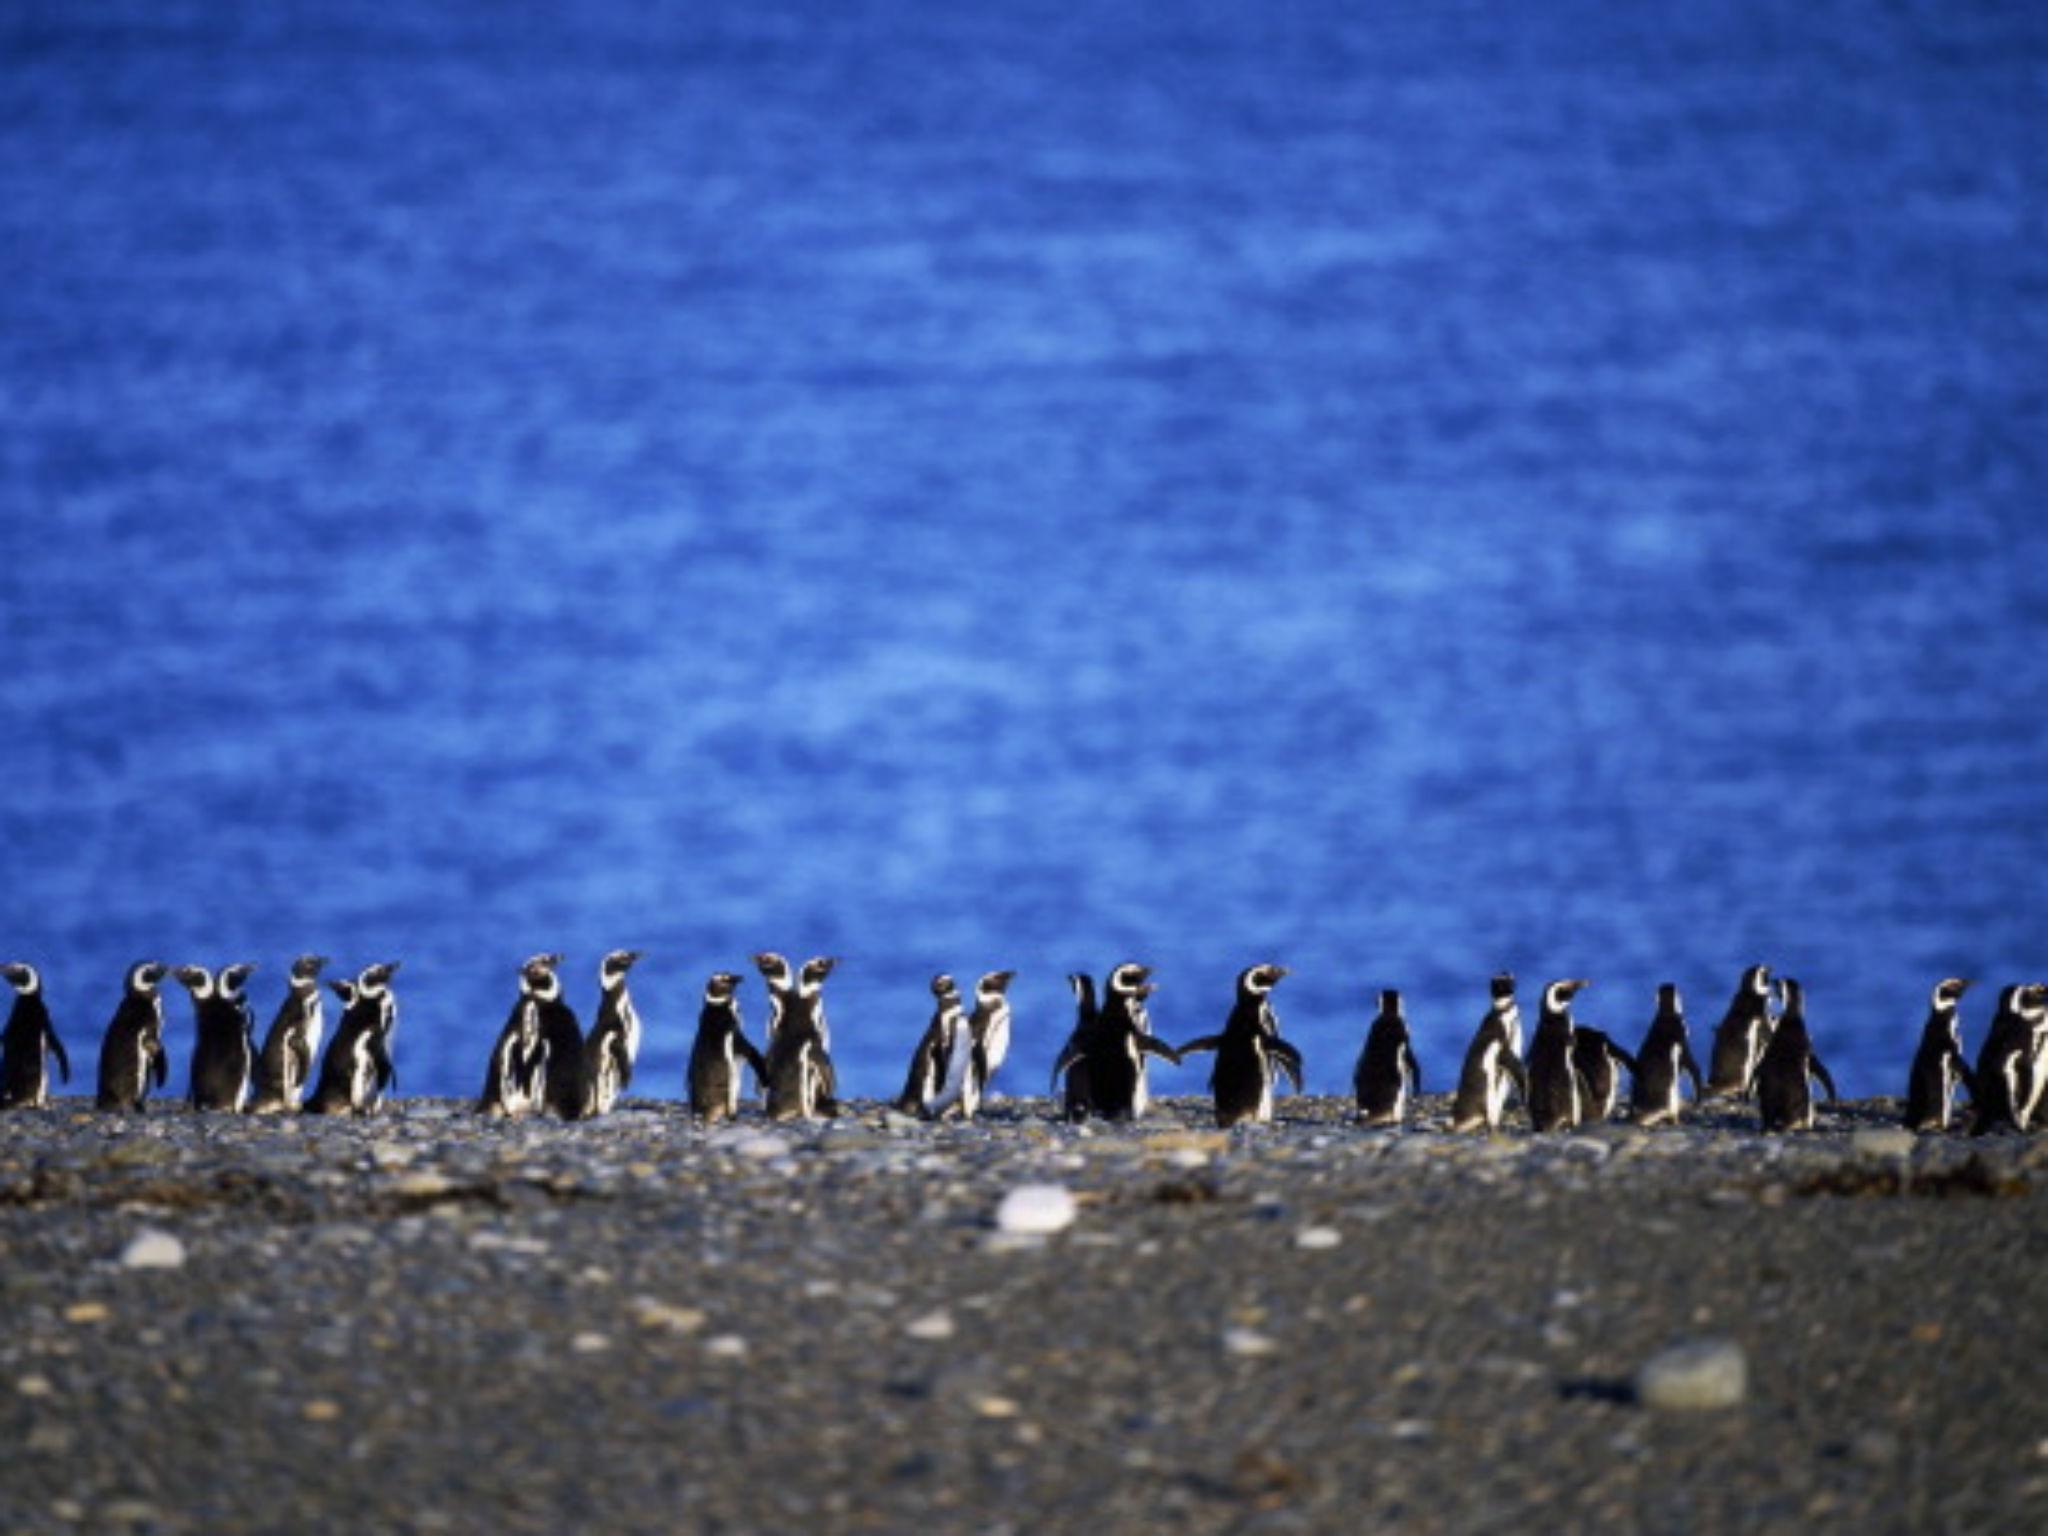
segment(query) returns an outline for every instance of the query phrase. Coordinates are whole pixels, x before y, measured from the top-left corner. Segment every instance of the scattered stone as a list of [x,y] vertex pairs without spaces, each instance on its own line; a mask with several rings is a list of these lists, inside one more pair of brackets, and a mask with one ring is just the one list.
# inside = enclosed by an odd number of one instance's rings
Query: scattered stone
[[1221,1337],[1225,1353],[1241,1357],[1256,1357],[1269,1355],[1277,1351],[1278,1345],[1271,1337],[1251,1327],[1237,1326],[1226,1329]]
[[715,1358],[734,1359],[744,1358],[748,1351],[748,1344],[744,1337],[736,1334],[720,1334],[707,1339],[703,1347],[706,1354]]
[[67,1322],[84,1324],[104,1322],[110,1315],[110,1309],[103,1303],[94,1301],[76,1303],[66,1308],[63,1316]]
[[1849,1151],[1854,1158],[1875,1160],[1910,1158],[1914,1152],[1919,1140],[1912,1132],[1896,1127],[1857,1130],[1849,1137]]
[[574,1334],[570,1342],[572,1351],[579,1354],[590,1354],[601,1353],[610,1349],[612,1341],[605,1335],[590,1330]]
[[628,1306],[636,1323],[643,1328],[681,1334],[693,1333],[701,1329],[708,1320],[706,1313],[700,1309],[670,1304],[649,1296],[636,1296]]
[[319,1423],[336,1421],[341,1417],[342,1411],[340,1405],[331,1399],[323,1398],[315,1398],[307,1401],[301,1405],[301,1417],[307,1421]]
[[428,1200],[444,1197],[454,1192],[457,1186],[454,1180],[443,1174],[422,1170],[405,1173],[391,1183],[392,1192],[401,1198]]
[[1645,1362],[1635,1377],[1636,1396],[1643,1404],[1655,1408],[1681,1411],[1722,1409],[1739,1405],[1747,1395],[1747,1357],[1739,1345],[1728,1339],[1704,1339],[1673,1345]]
[[951,1339],[957,1330],[950,1314],[942,1308],[918,1317],[907,1324],[904,1331],[909,1337],[931,1341],[940,1341]]
[[782,1137],[766,1133],[746,1136],[731,1143],[728,1150],[737,1156],[752,1161],[764,1162],[783,1157],[789,1152],[789,1146]]
[[1015,1234],[1044,1235],[1059,1232],[1072,1224],[1077,1214],[1077,1204],[1071,1192],[1062,1185],[1027,1184],[1015,1187],[1006,1194],[996,1210],[995,1221],[999,1231]]
[[49,1397],[54,1389],[47,1377],[32,1373],[17,1378],[16,1389],[21,1396],[33,1398]]
[[478,1252],[501,1252],[525,1256],[539,1256],[550,1252],[550,1244],[545,1239],[511,1236],[493,1231],[478,1231],[469,1238],[469,1247]]
[[123,1267],[131,1269],[180,1269],[186,1261],[186,1251],[182,1242],[172,1234],[154,1228],[145,1228],[134,1236],[123,1251],[120,1262]]
[[1314,1251],[1331,1249],[1340,1245],[1342,1236],[1338,1229],[1327,1226],[1309,1226],[1297,1231],[1294,1241],[1297,1248]]
[[1019,1405],[1010,1398],[992,1394],[976,1397],[972,1402],[973,1410],[982,1417],[997,1419],[1014,1418],[1020,1411]]

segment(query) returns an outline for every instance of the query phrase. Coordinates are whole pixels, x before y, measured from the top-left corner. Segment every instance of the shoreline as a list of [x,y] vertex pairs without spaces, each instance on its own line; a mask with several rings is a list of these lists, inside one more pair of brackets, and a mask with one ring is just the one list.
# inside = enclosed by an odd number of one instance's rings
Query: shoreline
[[[864,1101],[839,1121],[771,1126],[754,1113],[707,1131],[674,1102],[635,1101],[587,1123],[484,1121],[455,1100],[402,1099],[371,1119],[96,1113],[85,1100],[0,1117],[0,1416],[15,1457],[0,1497],[8,1530],[267,1530],[347,1523],[397,1530],[703,1529],[1188,1530],[1479,1529],[1535,1514],[1560,1526],[1683,1530],[2021,1528],[2048,1515],[2040,1360],[2048,1138],[1904,1135],[1889,1099],[1824,1110],[1822,1131],[1769,1138],[1729,1123],[1490,1137],[1356,1129],[1346,1099],[1283,1099],[1279,1125],[1219,1133],[1202,1098],[1167,1098],[1136,1126],[1066,1126],[1043,1099],[1006,1099],[968,1127],[914,1123]],[[1700,1334],[1733,1340],[1748,1356],[1748,1393],[1720,1412],[1668,1413],[1633,1399],[1634,1373],[1662,1347]],[[1064,1185],[1078,1204],[1073,1225],[1046,1238],[998,1230],[997,1205],[1020,1184]],[[145,1232],[174,1239],[172,1267],[125,1263]]]

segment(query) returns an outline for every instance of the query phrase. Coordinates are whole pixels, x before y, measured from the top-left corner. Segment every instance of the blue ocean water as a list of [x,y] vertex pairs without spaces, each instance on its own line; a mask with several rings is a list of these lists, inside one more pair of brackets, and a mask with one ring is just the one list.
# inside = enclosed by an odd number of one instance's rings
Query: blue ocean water
[[604,948],[642,946],[647,1091],[676,1093],[703,975],[765,947],[846,957],[829,993],[843,1080],[857,1094],[894,1090],[939,970],[1019,969],[1012,1091],[1037,1091],[1070,1017],[1063,973],[1149,959],[1162,1034],[1212,1030],[1240,965],[1270,956],[1296,968],[1275,1000],[1320,1092],[1341,1089],[1379,986],[1405,987],[1431,1086],[1448,1084],[1493,970],[1594,977],[1580,1014],[1632,1041],[1670,978],[1709,1027],[1742,966],[1762,958],[1806,981],[1816,1039],[1848,1092],[1896,1091],[1935,977],[2048,974],[2048,9],[2029,3],[1531,5],[828,3],[294,5],[30,0],[0,11],[0,949],[38,962],[83,1070],[130,959],[257,959],[265,1015],[293,952],[403,961],[402,1089],[470,1093],[527,952],[564,949],[587,1004]]

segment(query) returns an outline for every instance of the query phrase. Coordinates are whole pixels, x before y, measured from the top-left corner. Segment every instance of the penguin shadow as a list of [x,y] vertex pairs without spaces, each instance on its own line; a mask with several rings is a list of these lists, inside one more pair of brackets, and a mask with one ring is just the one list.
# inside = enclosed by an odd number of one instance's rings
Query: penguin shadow
[[1592,1402],[1616,1406],[1633,1406],[1639,1401],[1632,1381],[1625,1377],[1605,1377],[1586,1375],[1565,1378],[1557,1384],[1557,1395],[1563,1401]]

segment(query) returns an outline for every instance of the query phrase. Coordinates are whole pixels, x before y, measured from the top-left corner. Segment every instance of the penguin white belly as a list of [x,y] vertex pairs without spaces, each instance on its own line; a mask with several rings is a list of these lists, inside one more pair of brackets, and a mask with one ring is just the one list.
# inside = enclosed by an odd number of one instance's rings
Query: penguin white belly
[[991,1020],[983,1041],[983,1049],[987,1067],[987,1075],[991,1080],[1006,1058],[1010,1042],[1010,1025],[1007,1012],[1002,1012]]
[[1507,1075],[1498,1067],[1501,1048],[1498,1044],[1489,1044],[1482,1062],[1482,1068],[1487,1086],[1486,1091],[1487,1116],[1489,1127],[1497,1125],[1504,1112],[1508,1089]]
[[1142,1050],[1137,1043],[1136,1038],[1132,1035],[1127,1044],[1135,1079],[1132,1103],[1132,1117],[1136,1118],[1143,1115],[1149,1106],[1149,1088],[1145,1062]]
[[727,1031],[722,1042],[725,1067],[725,1113],[728,1118],[736,1116],[739,1102],[739,1069],[736,1057],[733,1032]]
[[973,1110],[965,1104],[971,1064],[970,1032],[963,1026],[957,1026],[946,1035],[943,1047],[942,1066],[935,1092],[931,1094],[931,1113],[938,1115],[957,1105],[971,1116]]

